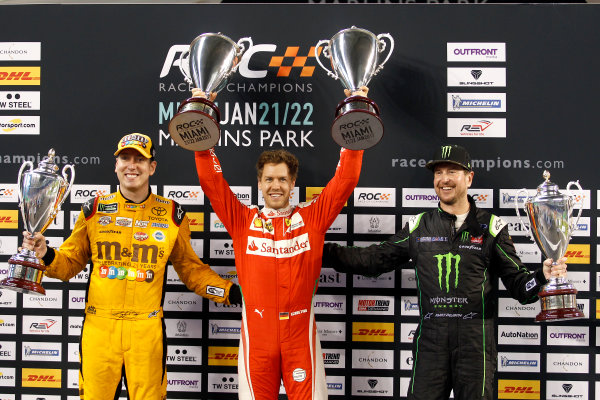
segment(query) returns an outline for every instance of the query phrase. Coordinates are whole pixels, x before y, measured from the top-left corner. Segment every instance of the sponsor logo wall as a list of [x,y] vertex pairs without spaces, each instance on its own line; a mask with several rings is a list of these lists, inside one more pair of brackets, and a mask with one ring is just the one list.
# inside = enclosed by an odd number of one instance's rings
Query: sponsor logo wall
[[[342,98],[342,87],[317,65],[314,44],[357,19],[371,32],[390,32],[397,45],[387,66],[370,83],[370,95],[381,108],[386,133],[381,143],[365,152],[360,181],[327,231],[325,241],[358,246],[377,244],[405,227],[411,216],[437,209],[439,200],[425,165],[436,146],[448,143],[466,146],[473,157],[475,179],[468,192],[479,207],[498,215],[507,225],[518,254],[530,269],[538,268],[544,257],[528,235],[529,224],[522,207],[528,196],[516,193],[524,186],[531,197],[547,168],[563,192],[570,180],[579,180],[585,191],[574,199],[584,209],[567,251],[570,281],[578,291],[578,305],[587,318],[553,324],[534,324],[540,303],[522,305],[512,299],[498,276],[497,326],[498,360],[494,397],[503,399],[600,398],[598,358],[594,351],[600,342],[597,264],[600,260],[600,190],[596,176],[581,160],[594,159],[597,144],[580,115],[593,115],[596,96],[573,85],[572,76],[596,76],[597,61],[588,49],[600,47],[600,39],[592,33],[582,40],[579,30],[595,31],[600,10],[591,7],[586,13],[567,5],[530,7],[498,6],[492,21],[482,8],[465,6],[457,14],[453,26],[486,21],[482,35],[471,33],[458,43],[450,26],[430,27],[425,21],[446,16],[447,8],[423,7],[419,12],[391,4],[389,9],[368,4],[368,12],[349,5],[318,10],[307,5],[251,5],[139,6],[134,14],[126,5],[3,7],[0,22],[12,35],[9,42],[0,42],[0,220],[0,280],[8,274],[8,260],[20,247],[23,222],[18,206],[17,172],[25,160],[37,164],[51,146],[56,149],[60,166],[75,163],[76,181],[69,196],[45,233],[51,246],[58,247],[70,234],[86,200],[118,190],[112,154],[121,135],[138,130],[151,136],[157,149],[158,172],[151,178],[151,191],[181,204],[188,212],[193,250],[223,278],[238,283],[233,242],[198,182],[192,154],[175,146],[168,134],[169,121],[190,92],[179,71],[179,57],[200,32],[194,15],[200,10],[213,18],[201,30],[253,37],[254,46],[241,56],[239,67],[220,92],[216,101],[221,113],[221,138],[216,150],[233,193],[243,205],[265,204],[256,183],[255,160],[263,150],[284,148],[299,156],[300,170],[292,192],[292,205],[316,200],[336,168],[339,150],[328,134],[336,105]],[[326,369],[328,393],[331,399],[405,398],[412,367],[412,340],[418,335],[419,301],[416,276],[410,263],[377,277],[347,276],[324,264],[312,304]],[[41,297],[0,290],[0,399],[77,399],[78,340],[82,330],[87,284],[93,267],[88,264],[67,283],[45,277],[46,296]],[[164,311],[168,398],[180,399],[225,400],[238,392],[238,345],[241,333],[241,307],[210,302],[189,291],[169,264],[165,280]],[[254,240],[244,251],[285,262],[290,256],[316,250],[308,235],[289,241]],[[111,15],[112,25],[92,30],[75,22]],[[86,45],[63,36],[56,25],[96,38]],[[152,27],[159,12],[166,27],[159,33],[147,27],[131,33],[131,25]],[[548,33],[547,37],[530,37],[531,15]],[[90,111],[81,81],[101,110]],[[307,32],[305,25],[322,18],[331,22]],[[90,52],[108,55],[102,64],[84,55]],[[259,20],[250,26],[241,17],[252,12]],[[407,25],[398,26],[395,15],[406,13]],[[522,225],[514,210],[515,198],[521,206]],[[33,18],[41,23],[24,31],[24,24]],[[568,45],[547,39],[560,33]],[[44,23],[49,8],[56,18]],[[83,162],[84,157],[101,159],[99,163]],[[115,73],[107,74],[107,66],[117,65]],[[411,37],[420,37],[419,50]],[[505,34],[508,22],[514,31]]]

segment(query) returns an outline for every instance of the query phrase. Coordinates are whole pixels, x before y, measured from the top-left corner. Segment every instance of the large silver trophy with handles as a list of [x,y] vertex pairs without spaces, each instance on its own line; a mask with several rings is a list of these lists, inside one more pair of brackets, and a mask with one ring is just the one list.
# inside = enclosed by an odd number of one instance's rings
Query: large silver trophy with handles
[[[573,219],[573,213],[576,201],[570,191],[570,186],[576,186],[582,195],[582,189],[578,181],[572,181],[567,185],[566,194],[560,193],[557,185],[549,181],[550,175],[549,171],[544,171],[543,176],[545,181],[538,186],[536,195],[528,199],[526,189],[521,189],[515,197],[515,206],[520,222],[524,225],[520,215],[518,200],[520,194],[525,192],[527,200],[524,205],[530,224],[529,233],[540,249],[545,258],[551,258],[554,263],[565,254],[572,235],[577,228],[577,224],[582,211],[581,205],[577,216]],[[577,308],[576,296],[577,290],[563,277],[551,277],[548,283],[544,285],[538,295],[540,298],[542,311],[536,316],[536,322],[550,322],[574,319],[584,318],[584,314]]]
[[199,151],[210,149],[218,143],[220,136],[220,113],[215,104],[208,99],[211,92],[219,92],[226,84],[229,77],[236,72],[240,59],[245,50],[244,41],[252,47],[252,38],[241,38],[237,43],[228,37],[219,33],[205,33],[193,39],[188,51],[181,54],[179,61],[179,68],[187,83],[191,84],[205,92],[206,98],[193,97],[186,100],[179,106],[178,111],[169,123],[169,132],[172,139],[180,146],[188,150]]
[[[62,170],[62,176],[57,174],[58,168],[55,162],[55,151],[51,148],[47,156],[41,161],[35,170],[31,161],[25,161],[19,170],[17,188],[18,192],[19,206],[26,230],[32,235],[36,232],[43,233],[56,216],[71,189],[76,174],[72,165],[65,165]],[[36,257],[35,251],[23,248],[18,253],[12,256],[9,260],[8,276],[0,282],[0,288],[13,290],[27,294],[45,295],[45,291],[41,284],[42,277],[46,268],[42,260]],[[69,181],[66,171],[71,170]],[[25,172],[26,167],[30,167]]]
[[[321,40],[316,44],[315,53],[319,65],[332,77],[340,80],[344,88],[352,92],[358,91],[362,86],[367,86],[371,79],[380,71],[391,56],[394,46],[394,39],[388,34],[382,34],[376,35],[367,30],[353,26],[337,33],[329,40]],[[359,150],[372,147],[380,141],[384,132],[383,124],[379,116],[379,109],[375,102],[364,96],[351,96],[340,102],[336,109],[336,116],[332,126],[331,131],[334,141],[341,146],[353,150]],[[324,66],[319,58],[321,45],[323,47],[323,55],[330,60],[333,72]],[[390,42],[386,58],[380,63],[380,55],[385,52],[387,46],[384,37]]]

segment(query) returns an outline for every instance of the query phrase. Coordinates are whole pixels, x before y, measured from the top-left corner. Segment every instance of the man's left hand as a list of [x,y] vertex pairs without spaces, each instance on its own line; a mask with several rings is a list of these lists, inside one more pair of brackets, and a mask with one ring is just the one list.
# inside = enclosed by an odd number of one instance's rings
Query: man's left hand
[[556,265],[552,265],[553,259],[546,259],[543,263],[543,271],[546,279],[550,279],[552,277],[556,278],[561,277],[566,277],[567,271],[567,265],[566,263],[567,259],[568,258],[564,257],[559,259]]

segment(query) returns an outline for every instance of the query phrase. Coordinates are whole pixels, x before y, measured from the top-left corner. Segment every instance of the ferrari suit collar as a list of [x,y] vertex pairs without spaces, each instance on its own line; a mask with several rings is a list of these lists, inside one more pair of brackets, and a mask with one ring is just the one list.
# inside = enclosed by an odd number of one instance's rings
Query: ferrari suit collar
[[291,215],[295,207],[296,206],[289,205],[288,206],[280,209],[274,209],[266,207],[264,207],[261,211],[264,217],[268,218],[285,217]]

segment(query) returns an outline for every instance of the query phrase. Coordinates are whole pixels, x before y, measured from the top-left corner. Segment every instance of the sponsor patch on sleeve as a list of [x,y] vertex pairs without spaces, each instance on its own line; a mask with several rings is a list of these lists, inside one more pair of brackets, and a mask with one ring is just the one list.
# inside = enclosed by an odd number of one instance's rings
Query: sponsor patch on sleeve
[[537,282],[535,278],[532,278],[531,280],[526,283],[526,288],[525,286],[526,291],[529,291],[533,289],[537,284]]
[[224,297],[225,295],[225,289],[217,287],[211,286],[207,286],[206,289],[206,293],[210,295],[220,297]]
[[496,237],[501,230],[506,226],[506,222],[505,222],[497,216],[492,214],[490,221],[490,223],[489,230],[493,237]]

